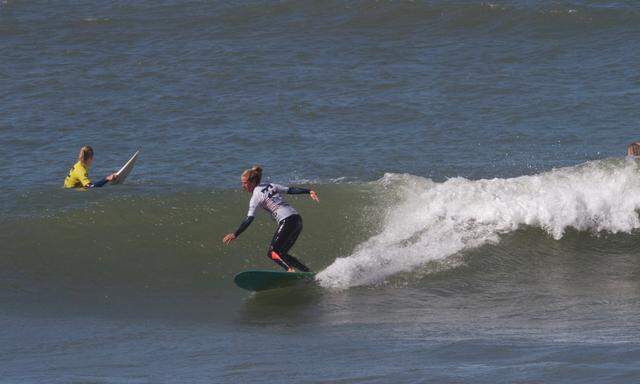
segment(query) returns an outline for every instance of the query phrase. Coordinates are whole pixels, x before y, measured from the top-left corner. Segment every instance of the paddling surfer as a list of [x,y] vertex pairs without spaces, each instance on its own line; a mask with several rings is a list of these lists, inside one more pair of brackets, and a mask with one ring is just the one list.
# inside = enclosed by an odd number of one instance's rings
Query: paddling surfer
[[107,176],[101,180],[93,184],[88,177],[88,170],[92,164],[94,156],[94,150],[89,146],[83,146],[80,151],[78,156],[78,160],[70,170],[64,181],[64,188],[85,188],[85,189],[104,186],[106,183],[116,179],[117,175],[114,173]]
[[314,201],[319,202],[319,199],[315,191],[303,188],[289,187],[271,183],[260,183],[263,169],[257,165],[252,168],[245,170],[241,176],[241,183],[244,190],[252,195],[247,216],[234,233],[227,234],[223,239],[224,244],[229,244],[237,238],[243,231],[247,229],[254,219],[256,210],[259,207],[269,212],[278,223],[278,227],[271,242],[267,255],[273,261],[289,272],[295,272],[294,268],[307,273],[310,269],[303,264],[299,260],[288,253],[302,231],[302,218],[294,208],[282,198],[281,193],[294,194],[309,194]]

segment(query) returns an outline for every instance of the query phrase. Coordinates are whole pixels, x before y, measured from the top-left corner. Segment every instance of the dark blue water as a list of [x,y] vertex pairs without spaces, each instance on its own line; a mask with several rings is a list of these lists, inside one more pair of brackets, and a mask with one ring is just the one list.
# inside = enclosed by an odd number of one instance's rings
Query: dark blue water
[[[627,144],[638,139],[640,92],[640,7],[633,1],[414,1],[251,1],[225,4],[213,2],[28,2],[0,0],[0,172],[3,176],[0,198],[0,371],[4,382],[85,382],[108,383],[189,382],[638,382],[640,293],[638,247],[640,172],[637,161],[624,158]],[[232,276],[243,269],[274,268],[264,256],[274,225],[261,216],[233,247],[222,247],[221,238],[241,222],[249,196],[239,191],[239,174],[255,163],[263,166],[268,180],[317,188],[322,200],[319,206],[304,197],[290,199],[305,219],[305,230],[293,251],[320,274],[316,286],[250,296],[233,285]],[[92,181],[116,170],[139,148],[142,154],[126,184],[87,192],[65,191],[60,187],[81,146],[89,144],[96,150]]]

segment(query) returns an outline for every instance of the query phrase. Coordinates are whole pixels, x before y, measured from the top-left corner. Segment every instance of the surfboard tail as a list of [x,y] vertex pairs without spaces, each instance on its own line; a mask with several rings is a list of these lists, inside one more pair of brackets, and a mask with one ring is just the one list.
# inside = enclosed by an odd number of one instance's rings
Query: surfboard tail
[[308,282],[313,280],[315,273],[311,272],[290,272],[278,271],[256,270],[239,272],[234,278],[234,281],[238,287],[251,291],[261,291],[294,286],[306,281]]

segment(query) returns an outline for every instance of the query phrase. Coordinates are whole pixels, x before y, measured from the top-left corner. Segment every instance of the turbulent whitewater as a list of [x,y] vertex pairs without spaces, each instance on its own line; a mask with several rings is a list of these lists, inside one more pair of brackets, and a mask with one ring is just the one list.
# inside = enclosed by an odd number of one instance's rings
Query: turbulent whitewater
[[628,159],[595,161],[577,166],[558,169],[536,175],[506,179],[472,180],[453,178],[439,184],[426,178],[404,174],[388,174],[375,183],[378,188],[393,190],[394,197],[387,207],[382,231],[359,245],[351,255],[339,259],[318,275],[318,279],[324,286],[341,288],[379,282],[396,273],[410,271],[430,261],[442,260],[458,252],[500,240],[500,235],[525,226],[541,228],[555,239],[560,239],[568,228],[591,232],[595,235],[601,232],[629,232],[640,227],[637,210],[640,206],[640,176],[637,160]]
[[[615,0],[420,0],[66,1],[0,1],[0,370],[3,382],[15,383],[294,383],[319,382],[414,383],[640,383],[640,290],[639,171],[637,161],[625,158],[627,144],[640,139],[638,54],[640,50],[640,2]],[[231,247],[222,245],[223,235],[235,230],[246,214],[249,196],[240,189],[240,172],[256,164],[263,166],[265,180],[317,189],[319,205],[304,196],[286,197],[304,219],[304,230],[290,252],[319,274],[317,284],[252,295],[234,285],[232,277],[242,270],[279,269],[265,254],[276,223],[261,214]],[[62,190],[62,183],[83,144],[96,151],[89,178],[99,181],[140,148],[141,156],[125,184],[84,192]]]

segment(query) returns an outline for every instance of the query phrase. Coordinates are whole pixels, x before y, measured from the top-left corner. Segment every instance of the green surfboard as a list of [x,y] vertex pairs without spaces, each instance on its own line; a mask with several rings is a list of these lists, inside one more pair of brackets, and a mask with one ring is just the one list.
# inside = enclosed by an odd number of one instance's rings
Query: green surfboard
[[261,270],[250,270],[238,273],[234,278],[234,281],[238,287],[251,291],[260,291],[293,286],[305,281],[312,281],[315,274],[314,272],[292,272]]

